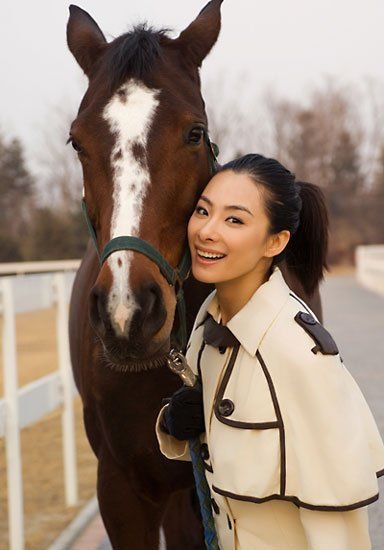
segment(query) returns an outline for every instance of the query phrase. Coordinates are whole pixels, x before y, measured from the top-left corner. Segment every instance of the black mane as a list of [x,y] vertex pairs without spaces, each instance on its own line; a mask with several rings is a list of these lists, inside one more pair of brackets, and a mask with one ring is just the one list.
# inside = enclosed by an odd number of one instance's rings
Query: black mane
[[108,65],[108,73],[111,91],[114,91],[129,77],[141,79],[150,72],[156,59],[161,56],[161,40],[167,36],[168,29],[155,30],[144,22],[133,27],[133,30],[122,35],[116,39],[111,43],[111,47],[107,61]]

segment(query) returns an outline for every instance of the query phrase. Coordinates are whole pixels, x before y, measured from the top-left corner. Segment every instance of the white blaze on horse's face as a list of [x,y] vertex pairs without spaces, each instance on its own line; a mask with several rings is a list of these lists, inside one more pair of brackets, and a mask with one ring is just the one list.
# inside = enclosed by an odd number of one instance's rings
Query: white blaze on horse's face
[[[141,81],[131,79],[119,88],[104,109],[103,118],[107,121],[116,140],[115,145],[111,153],[111,163],[113,170],[113,209],[111,221],[110,239],[126,235],[138,236],[144,198],[150,185],[150,175],[146,160],[146,150],[148,136],[159,101],[157,98],[159,90],[147,88]],[[113,282],[108,301],[108,311],[116,326],[120,328],[122,333],[130,329],[125,325],[132,320],[133,314],[137,307],[129,286],[129,269],[133,253],[129,251],[117,251],[110,255],[107,260],[113,276]],[[140,160],[135,157],[134,149],[141,151]]]

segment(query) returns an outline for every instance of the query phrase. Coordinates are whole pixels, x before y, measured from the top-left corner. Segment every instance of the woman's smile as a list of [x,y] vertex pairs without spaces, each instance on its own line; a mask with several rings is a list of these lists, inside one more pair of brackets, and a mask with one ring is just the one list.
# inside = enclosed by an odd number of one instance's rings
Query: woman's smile
[[219,284],[223,282],[237,280],[255,270],[260,270],[259,262],[264,256],[268,234],[268,219],[265,212],[262,194],[253,181],[246,174],[237,174],[231,171],[224,171],[215,175],[206,187],[198,202],[189,222],[188,235],[192,259],[192,271],[196,279],[202,282]]
[[226,257],[226,254],[219,252],[211,250],[205,249],[201,247],[195,246],[195,258],[196,262],[202,265],[206,266],[215,264],[222,260]]

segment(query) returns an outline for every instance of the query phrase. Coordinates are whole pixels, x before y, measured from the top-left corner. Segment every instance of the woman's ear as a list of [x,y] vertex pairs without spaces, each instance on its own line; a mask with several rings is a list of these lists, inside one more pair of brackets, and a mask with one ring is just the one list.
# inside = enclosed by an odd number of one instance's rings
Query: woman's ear
[[286,247],[290,239],[290,232],[287,230],[283,230],[278,233],[273,234],[268,236],[265,254],[266,257],[273,257],[279,255]]

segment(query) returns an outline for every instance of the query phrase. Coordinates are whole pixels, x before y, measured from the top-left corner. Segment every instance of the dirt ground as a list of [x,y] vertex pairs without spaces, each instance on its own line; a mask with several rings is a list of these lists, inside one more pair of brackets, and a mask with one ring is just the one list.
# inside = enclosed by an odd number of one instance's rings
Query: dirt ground
[[[82,422],[81,401],[77,396],[75,400],[77,455],[79,491],[79,506],[66,508],[65,502],[62,458],[61,419],[59,410],[47,416],[41,421],[21,431],[21,436],[23,473],[26,550],[44,550],[60,533],[67,524],[74,518],[80,509],[95,493],[96,461],[86,439]],[[58,369],[57,361],[55,327],[55,308],[33,312],[18,314],[16,322],[19,383],[19,387]],[[5,460],[5,440],[0,438],[0,550],[5,550],[9,547],[8,540],[6,475]],[[0,348],[0,396],[3,397],[2,360]],[[0,316],[0,331],[2,329]]]

